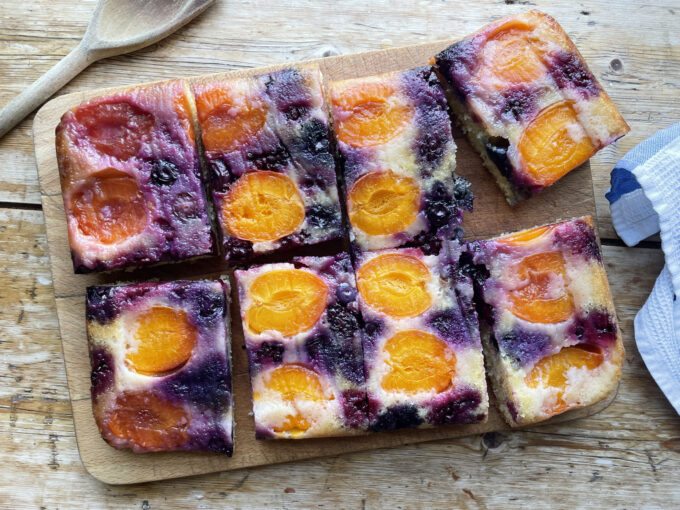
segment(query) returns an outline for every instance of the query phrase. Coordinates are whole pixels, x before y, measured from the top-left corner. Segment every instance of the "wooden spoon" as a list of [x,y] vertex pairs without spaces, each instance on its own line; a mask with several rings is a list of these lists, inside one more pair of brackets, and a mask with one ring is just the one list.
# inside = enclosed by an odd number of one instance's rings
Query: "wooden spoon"
[[134,51],[154,43],[169,35],[194,18],[212,4],[215,0],[100,0],[91,19],[86,32],[79,45],[58,63],[4,107],[0,112],[0,138],[89,65],[97,60]]

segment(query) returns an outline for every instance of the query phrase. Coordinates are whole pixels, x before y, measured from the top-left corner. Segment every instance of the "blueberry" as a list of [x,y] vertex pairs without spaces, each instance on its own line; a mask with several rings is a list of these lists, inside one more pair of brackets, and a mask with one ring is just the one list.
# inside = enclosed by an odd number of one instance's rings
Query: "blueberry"
[[486,153],[502,175],[507,178],[512,174],[513,167],[508,158],[507,153],[509,146],[509,142],[506,138],[500,137],[491,137],[485,143],[485,147]]
[[254,151],[248,151],[246,155],[247,160],[252,167],[261,170],[281,170],[290,164],[290,155],[285,146],[280,143],[277,146],[270,150]]
[[569,330],[569,334],[576,338],[580,342],[594,344],[603,347],[608,347],[616,341],[617,335],[617,326],[612,317],[605,311],[593,309],[586,315],[579,316]]
[[201,291],[197,296],[198,314],[202,319],[211,321],[219,319],[225,315],[226,309],[225,297],[222,293],[218,293]]
[[557,244],[566,247],[574,256],[584,256],[601,262],[601,252],[593,228],[584,221],[579,219],[573,222],[565,224],[556,229],[554,236]]
[[253,250],[251,241],[241,239],[233,237],[224,238],[224,244],[227,255],[230,260],[242,261],[248,259],[253,256]]
[[528,332],[517,327],[501,337],[498,340],[501,351],[508,355],[518,366],[523,366],[530,362],[535,361],[547,355],[551,347],[550,337],[544,333],[538,332]]
[[312,118],[302,125],[299,135],[290,141],[291,152],[296,160],[302,167],[306,169],[308,174],[315,174],[320,168],[334,168],[334,160],[330,150],[330,142],[328,125],[316,118]]
[[471,183],[462,177],[456,177],[454,180],[453,196],[457,203],[459,208],[469,211],[473,211],[473,205],[474,195],[471,189]]
[[237,176],[233,176],[229,163],[223,159],[213,159],[208,161],[208,165],[210,170],[210,175],[213,187],[216,190],[223,190],[226,185],[236,180]]
[[280,363],[283,359],[284,348],[283,344],[277,341],[265,341],[255,350],[251,353],[251,362],[258,366],[270,363]]
[[153,162],[153,169],[151,173],[151,182],[158,186],[170,186],[179,178],[179,170],[174,163],[164,160],[158,160]]
[[165,390],[169,394],[181,400],[190,402],[202,409],[222,413],[228,404],[228,400],[230,389],[227,380],[229,370],[226,360],[217,356],[213,356],[197,365],[188,364],[184,369],[169,377],[163,383]]
[[325,206],[321,204],[315,203],[308,208],[306,212],[306,216],[310,224],[314,227],[323,230],[327,230],[331,231],[339,229],[341,225],[341,220],[340,211],[330,206]]
[[436,233],[432,231],[423,231],[415,236],[412,243],[408,243],[420,248],[425,255],[437,255],[441,250],[442,244],[441,240],[437,238]]
[[90,353],[90,358],[92,370],[91,373],[91,389],[93,398],[110,388],[113,383],[113,361],[111,355],[102,348],[92,349]]
[[417,408],[411,404],[400,404],[389,408],[378,416],[371,425],[370,429],[375,432],[395,430],[407,428],[411,428],[419,426],[423,421],[418,414]]
[[510,119],[521,121],[530,119],[535,113],[537,109],[537,98],[541,90],[535,88],[531,88],[524,85],[519,85],[504,91],[502,100],[504,101],[501,110],[501,115]]
[[86,316],[88,320],[93,320],[103,324],[110,322],[116,316],[118,309],[114,295],[114,291],[113,287],[101,286],[92,286],[87,288],[86,295]]
[[356,290],[353,286],[346,282],[342,282],[336,287],[336,291],[335,293],[336,297],[341,304],[345,305],[349,303],[354,301],[356,297]]
[[444,402],[437,405],[430,410],[428,414],[428,421],[434,425],[453,424],[463,424],[476,423],[484,418],[483,414],[476,413],[481,401],[481,396],[477,390],[469,389]]
[[288,106],[283,110],[284,116],[289,120],[293,121],[297,121],[302,118],[307,116],[309,114],[310,110],[309,106],[302,104],[292,104]]
[[378,321],[366,321],[364,328],[366,335],[369,339],[373,340],[379,336],[382,331],[384,326],[382,322]]
[[195,196],[191,193],[179,193],[172,204],[172,213],[177,219],[184,222],[185,221],[197,218],[200,214],[200,210]]
[[463,318],[459,310],[454,307],[449,309],[441,310],[434,313],[429,319],[430,324],[443,338],[453,340],[458,343],[461,343],[469,340],[469,333]]
[[552,61],[549,66],[549,71],[559,88],[573,87],[579,90],[586,98],[590,98],[599,95],[601,89],[595,78],[592,74],[585,66],[581,59],[575,53],[567,52],[560,52],[554,56]]

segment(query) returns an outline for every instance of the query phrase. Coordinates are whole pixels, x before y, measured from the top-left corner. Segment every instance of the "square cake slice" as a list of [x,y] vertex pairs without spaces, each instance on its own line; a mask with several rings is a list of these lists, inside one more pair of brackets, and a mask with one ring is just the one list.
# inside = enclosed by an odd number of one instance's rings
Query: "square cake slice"
[[240,307],[253,393],[253,407],[257,439],[276,438],[303,438],[348,435],[367,429],[367,405],[364,379],[360,321],[354,278],[348,254],[341,254],[331,257],[296,257],[292,263],[276,263],[235,271],[239,292]]
[[231,379],[230,336],[228,309],[229,284],[225,280],[209,281],[178,281],[167,283],[141,283],[118,286],[102,286],[88,287],[86,300],[87,332],[92,370],[92,405],[95,419],[104,440],[117,449],[131,448],[136,453],[156,451],[187,450],[201,450],[218,452],[231,456],[233,449],[233,407]]
[[183,80],[162,83],[135,87],[107,96],[94,98],[67,112],[56,129],[56,149],[70,244],[75,273],[83,273],[180,260],[217,253],[204,190],[192,119],[193,99]]
[[428,252],[437,252],[442,240],[459,237],[463,208],[472,210],[472,195],[467,181],[454,177],[456,149],[443,90],[432,68],[423,67],[405,71],[330,83],[330,96],[333,125],[343,166],[342,171],[347,212],[351,226],[351,239],[356,250],[372,250],[412,245],[425,246]]
[[437,70],[449,86],[449,102],[459,124],[512,205],[527,198],[553,183],[586,161],[600,149],[612,143],[629,131],[629,127],[584,61],[574,44],[552,17],[534,10],[497,20],[439,53],[435,58]]
[[334,160],[329,142],[329,125],[320,72],[315,69],[294,69],[290,68],[257,77],[215,81],[206,80],[193,85],[206,160],[211,178],[213,199],[216,209],[227,261],[242,261],[259,254],[336,239],[342,236],[342,219],[338,195]]
[[464,257],[469,271],[474,277],[480,310],[480,323],[488,368],[501,411],[511,426],[524,425],[540,421],[568,410],[588,406],[601,400],[616,388],[621,372],[624,355],[624,349],[592,219],[585,217],[535,228],[489,240],[469,243]]
[[472,286],[469,278],[459,270],[458,261],[460,246],[456,241],[438,255],[425,256],[419,248],[406,248],[361,253],[356,262],[356,276],[362,315],[365,323],[364,342],[364,361],[371,430],[378,431],[448,424],[467,424],[487,420],[488,400],[482,350],[472,298]]

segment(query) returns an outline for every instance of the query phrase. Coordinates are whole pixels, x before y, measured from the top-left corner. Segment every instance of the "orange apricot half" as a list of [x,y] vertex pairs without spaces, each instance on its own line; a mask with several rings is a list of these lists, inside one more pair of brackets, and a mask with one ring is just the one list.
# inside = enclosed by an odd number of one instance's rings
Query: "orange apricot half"
[[334,107],[340,109],[343,113],[336,122],[335,127],[337,136],[341,141],[356,147],[366,147],[384,144],[399,135],[407,125],[412,115],[411,107],[398,99],[393,86],[387,83],[374,82],[357,84],[341,92],[334,91],[332,95]]
[[196,328],[190,323],[184,310],[161,306],[154,306],[139,315],[136,319],[136,329],[133,334],[134,342],[127,346],[126,361],[131,368],[137,372],[149,375],[158,375],[175,369],[185,364],[189,359],[197,341],[198,334]]
[[573,367],[593,370],[602,364],[604,358],[600,349],[596,346],[588,344],[578,344],[573,346],[562,348],[558,353],[544,358],[537,362],[525,378],[526,384],[532,388],[537,388],[540,382],[544,385],[560,389],[555,403],[545,411],[552,415],[565,411],[570,407],[563,399],[567,378],[567,371]]
[[566,101],[562,101],[549,106],[540,111],[525,129],[520,138],[518,148],[528,173],[535,183],[542,186],[547,186],[553,183],[575,168],[582,164],[596,152],[596,148],[579,122],[576,113],[570,103]]
[[488,39],[484,50],[489,71],[496,77],[510,84],[531,82],[541,77],[546,71],[538,50],[530,41],[531,27],[522,23],[515,23],[505,26],[498,30]]
[[440,393],[450,388],[455,372],[456,356],[450,347],[442,340],[433,334],[417,330],[408,330],[397,333],[386,342],[384,350],[389,356],[386,362],[390,368],[389,372],[382,378],[381,385],[386,391],[397,391],[412,394],[433,391]]
[[[574,308],[573,298],[566,288],[564,281],[566,276],[564,256],[559,252],[554,251],[535,254],[524,258],[513,268],[519,279],[526,283],[521,287],[510,291],[510,311],[518,317],[530,322],[551,324],[561,322],[569,318],[573,314]],[[555,279],[561,277],[562,285],[556,284]]]
[[196,97],[196,107],[201,128],[204,147],[207,152],[229,152],[234,150],[257,134],[263,127],[267,118],[267,110],[265,104],[253,97],[249,97],[245,94],[239,94],[225,87],[216,87],[197,90]]
[[184,409],[180,406],[167,401],[160,400],[153,392],[141,390],[121,393],[116,399],[106,422],[109,429],[114,435],[122,439],[128,440],[143,448],[153,450],[170,450],[178,447],[186,440],[190,419]]
[[532,228],[522,231],[497,239],[497,242],[505,244],[518,245],[524,245],[529,244],[533,241],[548,235],[553,231],[556,225],[549,225]]
[[394,253],[387,253],[373,258],[361,266],[357,273],[357,283],[360,294],[366,303],[373,308],[394,317],[414,317],[429,309],[432,303],[432,298],[427,288],[431,276],[429,270],[425,264],[417,258],[409,255]]
[[318,321],[326,306],[328,291],[327,285],[321,278],[310,272],[297,269],[284,269],[265,272],[254,279],[248,290],[252,302],[245,314],[245,320],[247,328],[256,334],[269,330],[277,331],[286,336],[292,336],[310,329]]
[[239,238],[255,242],[273,241],[294,233],[301,225],[305,217],[304,203],[294,182],[285,175],[270,171],[249,172],[240,177],[231,187],[225,197],[222,215],[222,219],[231,233]]
[[107,169],[90,176],[71,198],[71,212],[79,230],[84,235],[90,237],[103,244],[115,244],[141,232],[148,225],[147,208],[140,189],[136,181],[132,176],[114,169]]
[[419,211],[420,199],[420,190],[415,180],[409,177],[401,176],[391,171],[385,171],[366,174],[357,180],[350,190],[348,197],[348,213],[351,224],[370,235],[387,235],[403,231],[409,227],[415,220]]
[[137,155],[143,143],[148,139],[155,124],[154,116],[127,102],[119,102],[115,103],[103,103],[90,106],[82,106],[73,111],[77,121],[85,127],[85,137],[98,152],[124,160]]

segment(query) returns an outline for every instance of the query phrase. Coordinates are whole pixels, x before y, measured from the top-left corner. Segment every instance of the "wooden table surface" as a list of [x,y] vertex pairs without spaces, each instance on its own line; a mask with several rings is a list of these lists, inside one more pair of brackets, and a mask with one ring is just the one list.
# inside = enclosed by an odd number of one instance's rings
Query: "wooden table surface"
[[[97,62],[65,88],[64,92],[278,63],[462,36],[500,16],[536,7],[556,17],[573,39],[631,126],[631,134],[593,157],[592,166],[604,255],[627,351],[619,398],[601,414],[579,421],[504,434],[493,434],[143,485],[109,487],[91,478],[79,463],[58,330],[32,144],[30,118],[0,141],[0,428],[0,508],[271,508],[510,508],[529,505],[535,508],[671,508],[680,506],[680,420],[648,374],[634,344],[633,321],[664,262],[658,243],[651,240],[638,248],[625,248],[614,234],[605,198],[610,168],[628,149],[657,130],[680,119],[680,0],[663,0],[647,4],[636,1],[537,1],[518,0],[461,2],[397,0],[253,1],[221,0],[178,34],[137,53]],[[64,0],[7,2],[0,2],[0,106],[4,104],[74,47],[83,33],[96,1]]]

